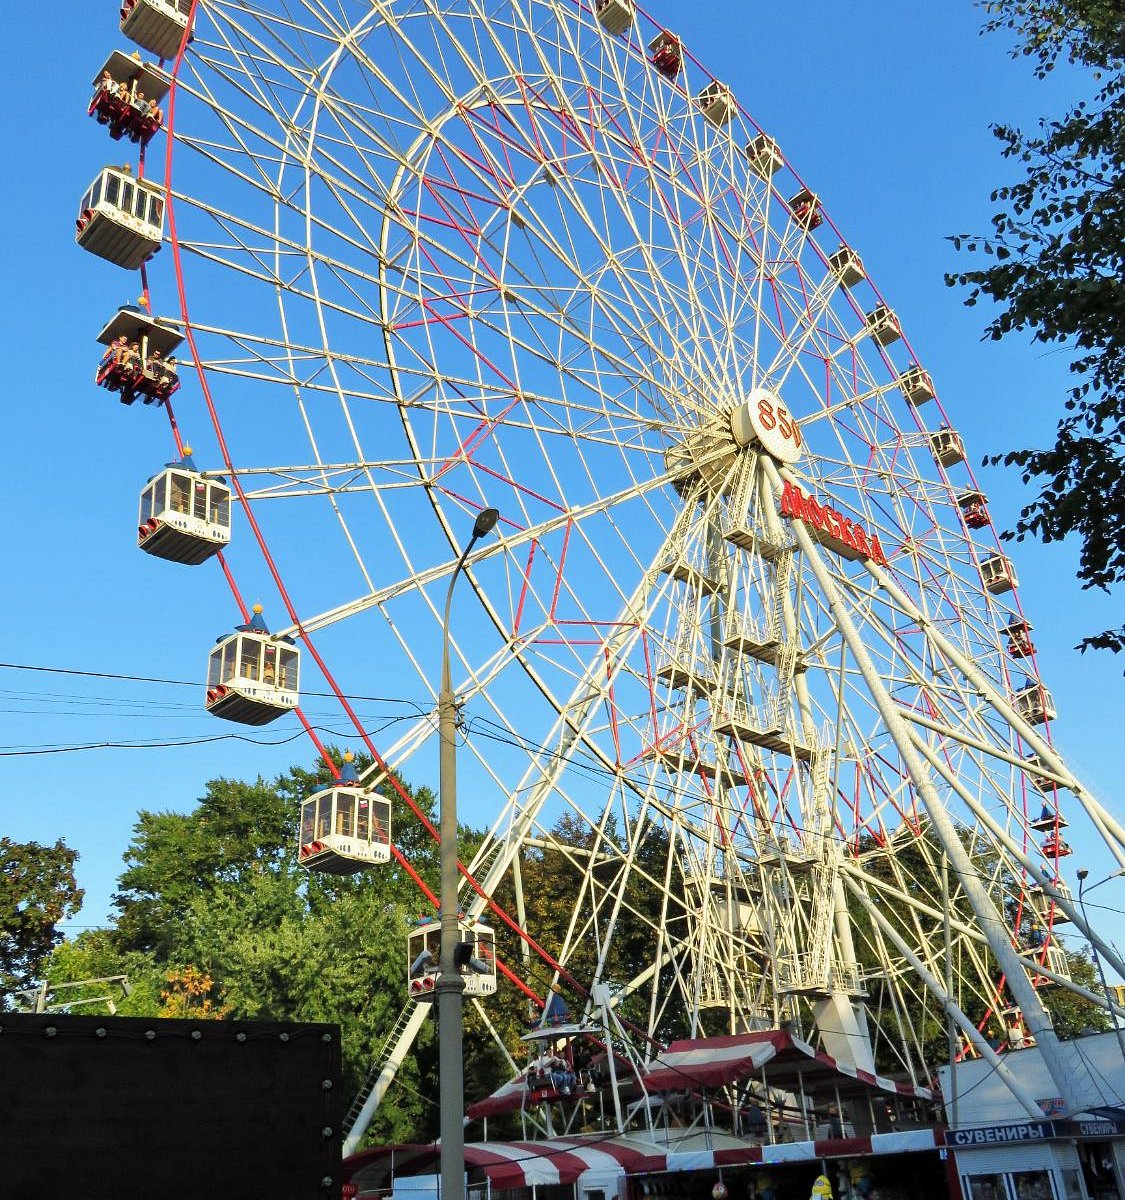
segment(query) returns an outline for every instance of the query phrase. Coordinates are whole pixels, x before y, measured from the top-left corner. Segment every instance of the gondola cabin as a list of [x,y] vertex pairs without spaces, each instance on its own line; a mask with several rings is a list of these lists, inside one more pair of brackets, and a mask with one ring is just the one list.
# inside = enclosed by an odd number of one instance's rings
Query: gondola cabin
[[1029,828],[1042,833],[1051,832],[1057,829],[1061,829],[1067,826],[1068,822],[1058,809],[1045,803],[1038,817],[1029,823]]
[[146,145],[162,125],[163,112],[160,106],[170,87],[170,77],[157,66],[142,61],[139,55],[130,56],[115,50],[92,81],[94,90],[88,111],[100,124],[105,125],[114,141],[124,138],[142,146]]
[[1015,693],[1013,700],[1013,706],[1018,715],[1033,726],[1057,719],[1057,714],[1051,694],[1041,683],[1031,683]]
[[348,754],[335,785],[310,796],[302,802],[298,862],[302,867],[335,875],[352,875],[368,867],[388,863],[391,856],[391,803],[385,798],[360,786],[352,756]]
[[1005,631],[1007,635],[1007,654],[1014,658],[1023,658],[1031,655],[1036,651],[1030,636],[1033,627],[1027,620],[1021,617],[1014,617],[1008,623]]
[[936,394],[932,380],[928,373],[920,366],[914,366],[903,372],[898,378],[898,386],[907,402],[913,406],[917,407],[934,399]]
[[966,457],[963,442],[958,432],[948,427],[943,427],[929,436],[931,451],[935,460],[943,467],[948,467],[966,462]]
[[231,489],[222,478],[205,478],[196,468],[189,449],[185,449],[185,458],[166,466],[164,470],[151,478],[141,494],[138,531],[138,546],[147,553],[169,561],[195,565],[206,561],[229,543],[231,536]]
[[682,66],[683,58],[682,44],[678,36],[668,30],[661,30],[648,46],[652,64],[656,70],[669,79],[674,79],[678,74]]
[[1010,560],[1004,555],[997,554],[986,559],[981,562],[981,575],[984,588],[991,594],[1000,594],[1010,591],[1017,586],[1018,581],[1014,567]]
[[797,224],[807,231],[817,228],[823,221],[819,197],[805,187],[788,201],[789,207]]
[[733,94],[727,85],[713,79],[697,96],[696,101],[703,115],[708,122],[718,128],[727,124],[735,112],[736,104]]
[[977,529],[986,527],[991,523],[987,507],[987,497],[981,492],[974,490],[967,490],[957,494],[956,501],[963,514],[963,518],[967,527],[971,529]]
[[751,170],[763,180],[769,180],[775,172],[784,166],[784,159],[776,141],[765,133],[760,133],[744,148]]
[[[1041,886],[1036,885],[1028,891],[1031,906],[1044,923],[1051,927],[1070,922],[1070,918],[1053,897],[1048,895]],[[1069,903],[1073,904],[1073,897],[1067,885],[1061,881],[1056,881],[1052,887]]]
[[827,260],[829,268],[844,287],[852,287],[863,281],[866,277],[862,263],[856,251],[847,245],[841,245]]
[[122,306],[102,329],[96,340],[107,348],[97,368],[95,383],[118,394],[122,403],[131,404],[139,397],[148,405],[164,403],[179,387],[178,365],[174,353],[184,338],[169,322],[148,315],[135,306]]
[[865,321],[868,332],[877,343],[885,347],[900,339],[902,335],[900,324],[896,314],[887,305],[881,305],[865,315]]
[[1046,769],[1038,754],[1034,754],[1028,757],[1027,764],[1032,770],[1025,772],[1025,776],[1036,790],[1045,795],[1049,795],[1056,789],[1063,789],[1067,786],[1048,778],[1038,772]]
[[186,32],[191,9],[191,0],[122,0],[120,31],[133,42],[163,59],[171,59],[177,54]]
[[82,248],[128,270],[138,269],[159,250],[163,238],[164,190],[158,183],[138,179],[123,168],[105,167],[83,196],[76,224],[76,241]]
[[622,35],[630,28],[635,17],[635,5],[634,0],[596,0],[594,8],[596,18],[606,31],[614,35]]
[[[464,996],[469,997],[491,996],[497,991],[497,981],[494,932],[491,928],[478,922],[471,923],[463,921],[459,923],[459,942],[456,955],[458,970],[465,983]],[[440,946],[441,924],[439,918],[421,923],[409,933],[407,941],[407,986],[410,999],[424,1001],[433,1000],[440,967]]]
[[299,664],[300,652],[290,638],[271,635],[261,615],[261,605],[256,605],[250,623],[236,627],[235,633],[219,638],[210,655],[205,708],[212,714],[242,724],[263,725],[292,710],[298,702]]

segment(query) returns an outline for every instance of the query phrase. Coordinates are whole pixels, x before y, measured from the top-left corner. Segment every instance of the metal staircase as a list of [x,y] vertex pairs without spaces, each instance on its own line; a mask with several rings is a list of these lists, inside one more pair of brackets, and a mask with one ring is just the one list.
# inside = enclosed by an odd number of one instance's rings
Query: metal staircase
[[353,1129],[368,1100],[386,1069],[394,1051],[419,1009],[419,1004],[410,1000],[398,1016],[394,1025],[381,1046],[374,1062],[343,1120],[342,1132],[345,1140]]

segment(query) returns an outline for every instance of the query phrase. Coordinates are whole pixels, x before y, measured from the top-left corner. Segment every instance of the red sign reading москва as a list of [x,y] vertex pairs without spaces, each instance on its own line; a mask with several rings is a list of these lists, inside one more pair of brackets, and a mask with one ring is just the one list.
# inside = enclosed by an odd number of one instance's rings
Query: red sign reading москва
[[835,510],[804,494],[799,487],[786,480],[781,500],[781,515],[802,521],[813,538],[820,544],[845,558],[870,560],[881,566],[889,565],[876,534],[868,534],[861,525],[846,518]]

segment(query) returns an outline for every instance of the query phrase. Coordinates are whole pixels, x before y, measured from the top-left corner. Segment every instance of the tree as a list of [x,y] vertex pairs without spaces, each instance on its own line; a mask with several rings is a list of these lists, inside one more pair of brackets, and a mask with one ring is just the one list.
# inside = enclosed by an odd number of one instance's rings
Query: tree
[[[1051,447],[1012,449],[985,460],[1017,467],[1025,484],[1035,482],[1040,490],[1003,538],[1021,541],[1030,535],[1050,544],[1075,533],[1080,543],[1079,577],[1085,587],[1109,588],[1125,580],[1125,24],[1120,0],[988,0],[986,32],[1008,31],[1018,38],[1012,55],[1033,59],[1036,76],[1042,79],[1061,62],[1078,69],[1091,83],[1092,96],[1073,105],[1061,118],[1041,120],[1034,135],[1004,124],[993,126],[1004,156],[1020,164],[1024,178],[991,194],[1004,207],[992,217],[992,233],[985,238],[964,234],[953,238],[954,247],[989,257],[990,265],[946,276],[947,283],[969,287],[968,306],[987,296],[1000,307],[985,329],[994,341],[1016,331],[1030,331],[1036,341],[1069,347],[1074,380]],[[1086,637],[1079,648],[1125,649],[1124,625]]]
[[[428,906],[408,872],[395,863],[346,878],[305,871],[295,864],[300,801],[329,782],[324,765],[314,772],[295,767],[272,781],[212,780],[194,810],[188,813],[140,812],[114,900],[119,915],[111,938],[120,962],[147,963],[148,1014],[336,1022],[340,1024],[345,1062],[345,1091],[353,1096],[407,1001],[405,986],[407,920]],[[380,1108],[369,1136],[386,1141],[409,1140],[427,1127],[434,1090],[420,1085],[431,1073],[429,1032],[399,1072],[400,1083]],[[407,804],[394,799],[394,840],[415,871],[436,889],[439,859],[434,841]],[[436,798],[426,788],[405,789],[426,816],[433,814]],[[152,997],[152,971],[159,985]]]
[[4,836],[0,841],[0,1001],[10,992],[32,986],[52,949],[64,937],[57,929],[58,922],[73,915],[80,909],[84,893],[77,885],[74,870],[78,854],[59,839],[52,847],[34,842],[17,843]]

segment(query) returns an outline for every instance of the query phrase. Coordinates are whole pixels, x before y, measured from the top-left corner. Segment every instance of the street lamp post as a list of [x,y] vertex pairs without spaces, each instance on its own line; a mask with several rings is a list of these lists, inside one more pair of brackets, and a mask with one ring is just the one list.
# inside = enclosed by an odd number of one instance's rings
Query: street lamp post
[[442,638],[441,681],[438,703],[440,754],[439,764],[440,840],[440,911],[441,927],[439,973],[435,988],[438,1020],[441,1163],[440,1178],[440,1200],[462,1200],[464,1193],[464,1110],[462,1040],[462,1011],[464,984],[455,962],[456,947],[459,941],[456,767],[456,705],[451,683],[450,652],[450,615],[454,586],[475,543],[493,528],[500,514],[490,507],[477,516],[471,536],[456,565],[449,584],[444,607]]
[[[1122,1029],[1112,995],[1106,978],[1103,964],[1096,945],[1090,942],[1090,946],[1105,998],[1107,1003],[1123,1061],[1125,1061],[1125,1033]],[[1078,902],[1085,922],[1088,927],[1090,922],[1085,906],[1084,895],[1089,872],[1085,867],[1076,871],[1079,884]],[[1089,888],[1090,891],[1110,880],[1125,874],[1125,868],[1121,868]]]

